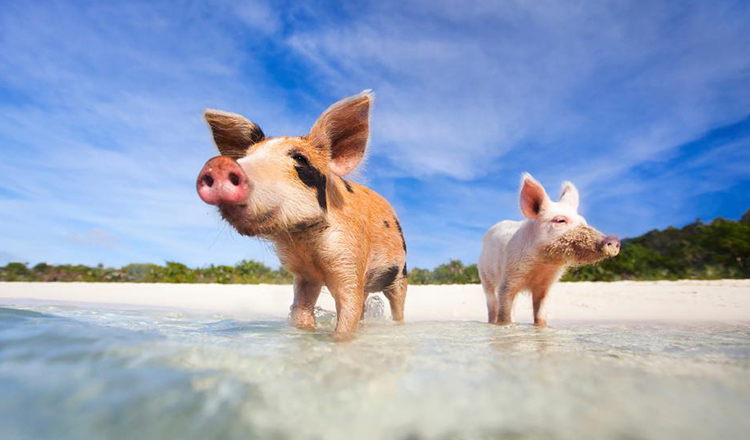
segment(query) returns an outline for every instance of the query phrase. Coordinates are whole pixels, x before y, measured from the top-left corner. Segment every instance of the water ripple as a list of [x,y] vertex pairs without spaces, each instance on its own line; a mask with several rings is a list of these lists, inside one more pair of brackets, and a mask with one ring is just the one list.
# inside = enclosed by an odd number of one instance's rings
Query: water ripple
[[292,329],[285,320],[240,320],[218,315],[208,316],[171,312],[50,307],[0,308],[0,439],[60,438],[163,439],[243,438],[344,439],[517,439],[643,438],[676,439],[705,438],[744,438],[750,429],[750,327],[737,325],[568,324],[542,330],[530,325],[492,326],[477,322],[424,322],[399,325],[383,320],[375,311],[352,342],[336,344],[330,336],[332,322],[327,321],[315,332]]

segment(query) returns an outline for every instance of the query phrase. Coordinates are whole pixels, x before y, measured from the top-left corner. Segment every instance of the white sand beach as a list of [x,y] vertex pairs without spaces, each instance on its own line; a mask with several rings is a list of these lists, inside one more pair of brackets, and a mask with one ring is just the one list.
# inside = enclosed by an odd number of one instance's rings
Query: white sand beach
[[[750,280],[720,280],[716,281],[598,282],[560,283],[553,287],[548,309],[550,323],[565,321],[687,321],[750,322]],[[237,317],[283,318],[287,316],[292,300],[292,286],[286,285],[142,284],[74,283],[17,283],[1,282],[0,287],[0,305],[48,304],[97,305],[119,308],[165,308],[201,313],[219,313]],[[442,285],[438,286],[410,286],[407,298],[406,321],[484,321],[486,316],[485,298],[480,285]],[[531,305],[528,295],[522,295],[516,303],[514,317],[517,322],[531,322]],[[317,304],[324,309],[335,310],[333,298],[325,290]]]

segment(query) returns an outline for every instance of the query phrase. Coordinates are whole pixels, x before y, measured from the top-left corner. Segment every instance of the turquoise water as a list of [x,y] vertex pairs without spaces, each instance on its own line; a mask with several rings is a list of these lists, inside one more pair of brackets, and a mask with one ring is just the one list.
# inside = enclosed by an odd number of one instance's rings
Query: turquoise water
[[750,327],[746,325],[560,324],[542,331],[529,325],[499,327],[477,322],[431,322],[396,325],[381,319],[369,319],[354,341],[346,343],[331,342],[331,314],[323,314],[321,330],[311,333],[290,328],[285,321],[251,321],[160,311],[139,311],[52,307],[0,308],[0,439],[9,439],[451,439],[746,439],[750,430]]

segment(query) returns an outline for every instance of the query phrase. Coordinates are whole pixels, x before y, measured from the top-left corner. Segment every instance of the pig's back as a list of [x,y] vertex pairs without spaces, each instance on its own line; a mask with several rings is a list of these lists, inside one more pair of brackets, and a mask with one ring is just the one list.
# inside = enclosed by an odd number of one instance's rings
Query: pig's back
[[510,240],[519,229],[523,222],[506,220],[498,223],[493,226],[485,233],[482,243],[482,248],[479,260],[479,268],[480,276],[483,281],[488,280],[494,284],[498,282],[501,276],[501,270],[504,253]]

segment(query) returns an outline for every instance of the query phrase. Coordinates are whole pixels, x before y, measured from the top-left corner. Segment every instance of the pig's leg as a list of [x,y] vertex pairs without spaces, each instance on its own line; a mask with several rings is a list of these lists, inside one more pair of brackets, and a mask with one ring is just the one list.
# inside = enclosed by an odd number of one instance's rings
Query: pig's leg
[[402,277],[392,285],[385,289],[383,293],[389,301],[393,320],[399,322],[403,322],[404,318],[404,307],[408,282],[405,277]]
[[299,278],[295,278],[294,283],[294,302],[292,306],[292,321],[293,325],[300,328],[315,329],[315,320],[314,309],[322,287],[321,283],[314,281],[310,281]]
[[356,330],[362,315],[364,308],[364,298],[365,296],[363,287],[345,286],[336,287],[328,286],[335,299],[337,314],[337,323],[335,329],[335,333],[351,333]]
[[546,319],[547,315],[546,308],[546,301],[548,293],[548,287],[532,289],[532,296],[534,316],[534,321],[537,326],[542,327],[546,327]]
[[365,319],[366,305],[369,295],[366,291],[364,294],[363,302],[364,306],[363,306],[361,315],[360,320],[364,320]]
[[513,283],[506,281],[501,283],[498,294],[499,305],[498,324],[507,324],[512,323],[512,307],[516,295],[520,289]]
[[499,311],[499,304],[496,290],[494,285],[488,281],[483,282],[484,293],[485,292],[488,311],[488,323],[497,323],[498,319]]

